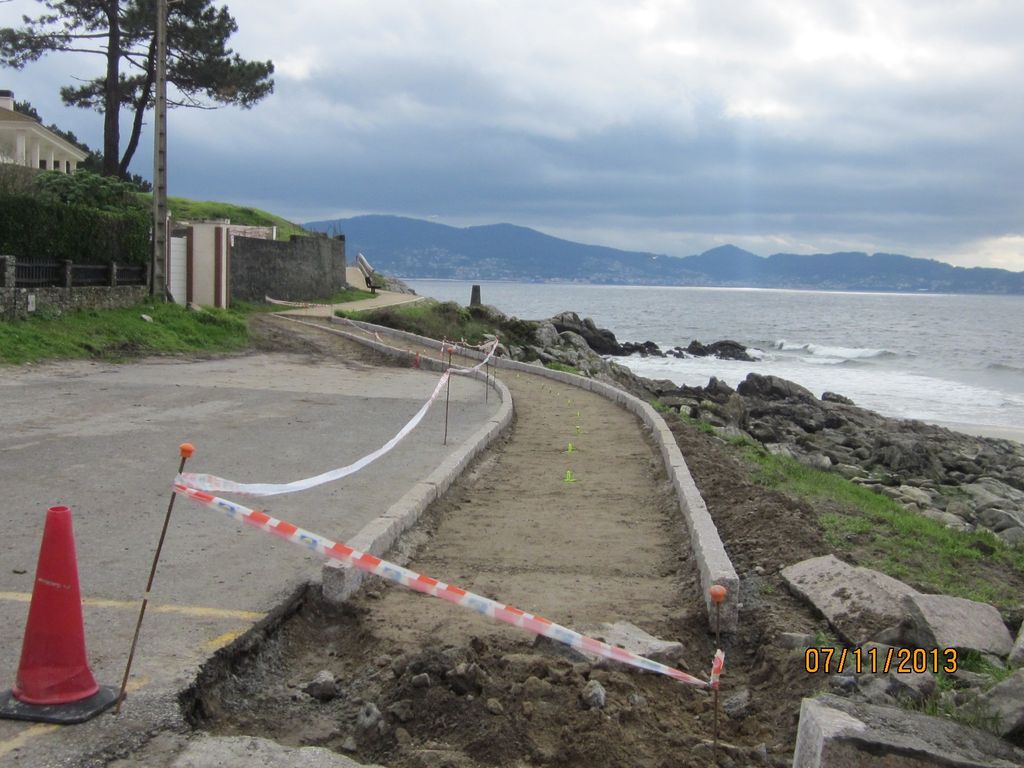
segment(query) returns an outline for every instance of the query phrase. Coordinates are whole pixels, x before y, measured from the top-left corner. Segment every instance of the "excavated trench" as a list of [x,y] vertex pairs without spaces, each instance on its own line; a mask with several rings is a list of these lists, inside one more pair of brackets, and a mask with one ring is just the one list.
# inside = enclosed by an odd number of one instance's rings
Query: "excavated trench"
[[[774,571],[748,579],[744,589],[745,617],[738,635],[721,639],[727,654],[717,748],[713,747],[715,706],[708,691],[619,665],[597,664],[567,648],[374,578],[341,608],[325,604],[314,585],[273,621],[218,654],[182,700],[191,724],[218,735],[260,735],[290,746],[323,746],[365,762],[394,766],[473,766],[496,765],[619,766],[789,765],[801,697],[822,684],[801,672],[794,654],[762,642],[782,629],[811,629],[814,623],[803,609],[777,590]],[[655,636],[683,643],[676,666],[706,678],[714,650],[684,523],[657,453],[637,418],[596,395],[535,376],[504,374],[517,406],[512,433],[489,451],[401,539],[392,557],[417,571],[582,630],[607,622],[628,621]],[[750,514],[751,498],[767,499],[722,455],[710,465],[734,479],[716,492],[741,515]],[[763,513],[792,512],[790,500],[768,498]],[[567,468],[577,481],[564,482]]]

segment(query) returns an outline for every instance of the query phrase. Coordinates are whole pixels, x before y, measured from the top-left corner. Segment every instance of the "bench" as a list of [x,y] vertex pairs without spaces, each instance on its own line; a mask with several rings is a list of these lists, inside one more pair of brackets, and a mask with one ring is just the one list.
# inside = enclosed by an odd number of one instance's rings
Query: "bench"
[[386,289],[386,284],[378,278],[374,272],[363,272],[363,275],[367,288],[375,295],[378,288],[382,290]]
[[357,258],[357,266],[361,273],[365,281],[367,287],[375,296],[377,289],[385,290],[387,286],[385,282],[377,275],[363,255],[360,253]]

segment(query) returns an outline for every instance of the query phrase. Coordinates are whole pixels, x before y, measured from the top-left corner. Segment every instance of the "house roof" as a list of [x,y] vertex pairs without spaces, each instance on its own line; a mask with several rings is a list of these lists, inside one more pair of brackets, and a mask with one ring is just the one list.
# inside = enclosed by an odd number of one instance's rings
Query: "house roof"
[[6,123],[11,122],[15,123],[24,122],[40,125],[39,121],[32,117],[19,112],[0,108],[0,122]]
[[54,145],[70,157],[78,161],[84,160],[88,154],[75,145],[49,130],[34,118],[16,111],[0,108],[0,134],[7,134],[21,130],[26,130],[49,142]]

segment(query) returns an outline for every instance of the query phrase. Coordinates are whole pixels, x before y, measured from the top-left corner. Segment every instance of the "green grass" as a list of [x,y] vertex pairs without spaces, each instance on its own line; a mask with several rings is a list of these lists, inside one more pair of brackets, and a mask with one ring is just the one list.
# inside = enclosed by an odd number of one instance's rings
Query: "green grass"
[[470,310],[453,302],[424,301],[410,304],[365,311],[348,313],[339,311],[338,315],[415,333],[432,338],[458,341],[463,339],[472,344],[477,344],[483,341],[484,334],[493,333],[493,326],[481,319],[474,317]]
[[325,300],[321,303],[339,304],[374,298],[375,294],[369,291],[357,288],[350,287],[339,292],[328,299]]
[[256,313],[267,313],[287,311],[294,308],[289,306],[272,304],[268,302],[258,302],[235,299],[231,299],[230,304],[230,310],[240,315],[246,315]]
[[495,335],[504,345],[526,347],[536,343],[533,335],[536,323],[492,314],[486,307],[464,307],[455,302],[439,302],[430,299],[397,306],[358,312],[338,311],[337,315],[374,323],[414,333],[436,339],[465,340],[470,343],[477,344],[483,341],[485,335]]
[[[832,502],[819,518],[827,541],[838,554],[852,553],[860,564],[879,570],[922,589],[990,603],[1000,607],[1015,607],[1020,601],[1019,584],[1024,577],[1024,548],[1008,546],[988,531],[968,532],[956,531],[906,508],[890,499],[849,481],[839,475],[810,468],[789,457],[772,455],[760,447],[741,443],[742,455],[756,466],[755,479],[762,484],[810,500],[828,500]],[[1017,585],[999,577],[1008,571],[1016,572]]]
[[549,369],[578,375],[582,375],[580,371],[573,366],[555,361],[545,362],[543,366]]
[[[33,316],[26,320],[0,322],[0,363],[19,364],[49,359],[98,358],[117,360],[141,354],[212,352],[236,351],[248,345],[248,333],[244,315],[234,310],[210,310],[194,312],[172,303],[157,303],[121,309],[73,312],[60,316]],[[142,320],[142,313],[154,318],[152,323]]]
[[968,650],[958,654],[957,661],[958,667],[971,672],[985,675],[990,678],[993,685],[1001,682],[1011,676],[1015,671],[1013,667],[1003,667],[995,665],[976,650]]
[[703,420],[694,418],[687,413],[679,412],[679,418],[680,420],[706,434],[713,436],[717,436],[718,433],[713,425]]
[[910,711],[920,712],[926,715],[954,721],[968,727],[999,734],[999,716],[992,713],[983,708],[977,701],[970,702],[963,706],[957,707],[948,700],[943,700],[941,696],[933,695],[920,704],[915,704],[905,700],[898,702],[902,707]]
[[170,197],[167,202],[174,219],[187,220],[228,219],[234,224],[266,226],[277,226],[277,240],[288,240],[291,235],[310,236],[312,233],[281,217],[256,208],[215,201],[200,201],[177,197]]

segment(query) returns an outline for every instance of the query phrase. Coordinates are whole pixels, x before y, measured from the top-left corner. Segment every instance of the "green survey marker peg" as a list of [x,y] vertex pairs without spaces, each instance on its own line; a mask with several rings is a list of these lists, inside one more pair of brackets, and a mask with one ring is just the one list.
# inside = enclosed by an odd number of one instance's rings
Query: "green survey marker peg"
[[567,469],[565,474],[564,481],[566,483],[572,483],[577,482],[575,478],[572,471]]

